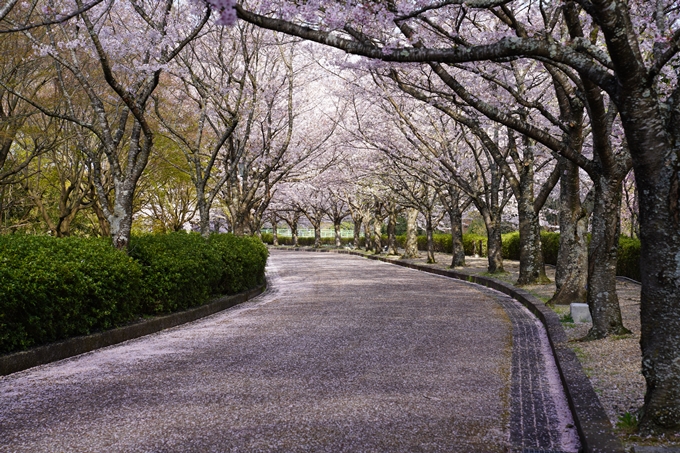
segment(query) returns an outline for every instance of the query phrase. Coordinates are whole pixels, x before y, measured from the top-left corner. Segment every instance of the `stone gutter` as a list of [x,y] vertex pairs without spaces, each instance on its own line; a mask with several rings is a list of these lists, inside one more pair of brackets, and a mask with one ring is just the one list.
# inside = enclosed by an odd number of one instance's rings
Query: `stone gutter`
[[250,290],[234,295],[217,298],[203,305],[178,312],[139,321],[132,324],[85,336],[80,336],[18,352],[4,355],[0,355],[0,376],[6,375],[40,365],[60,360],[133,339],[205,317],[244,302],[261,294],[266,289],[266,285],[261,285]]
[[385,257],[378,255],[368,255],[357,251],[334,249],[319,249],[280,247],[269,247],[278,250],[330,252],[359,256],[434,274],[478,284],[495,290],[514,298],[525,306],[539,319],[546,329],[557,367],[582,445],[582,451],[586,453],[626,453],[623,444],[614,434],[612,425],[577,357],[567,343],[567,337],[556,313],[546,306],[544,302],[522,289],[505,282],[488,277],[468,274],[449,269],[436,268]]

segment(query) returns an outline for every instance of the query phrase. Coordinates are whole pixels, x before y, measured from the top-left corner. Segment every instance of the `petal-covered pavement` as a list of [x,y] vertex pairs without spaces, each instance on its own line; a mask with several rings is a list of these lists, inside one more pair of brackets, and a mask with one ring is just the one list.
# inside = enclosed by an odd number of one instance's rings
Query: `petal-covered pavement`
[[517,303],[503,295],[462,282],[348,255],[272,251],[268,271],[270,290],[250,302],[199,321],[55,363],[0,378],[0,452],[498,452],[527,449],[575,451],[579,448],[542,327]]

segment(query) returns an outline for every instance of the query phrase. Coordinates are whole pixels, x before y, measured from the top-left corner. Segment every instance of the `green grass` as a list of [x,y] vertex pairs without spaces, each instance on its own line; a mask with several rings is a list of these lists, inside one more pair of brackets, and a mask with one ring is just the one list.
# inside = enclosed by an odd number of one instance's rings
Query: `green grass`
[[619,416],[616,425],[618,429],[626,434],[631,434],[635,433],[638,429],[638,420],[636,415],[627,412],[624,414]]

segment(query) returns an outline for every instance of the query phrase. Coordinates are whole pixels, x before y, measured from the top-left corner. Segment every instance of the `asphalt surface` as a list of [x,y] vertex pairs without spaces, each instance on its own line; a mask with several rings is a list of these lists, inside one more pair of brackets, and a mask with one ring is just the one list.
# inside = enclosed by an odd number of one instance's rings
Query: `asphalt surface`
[[202,320],[83,355],[0,378],[0,452],[210,452],[498,452],[527,449],[575,451],[578,447],[542,328],[528,312],[506,296],[457,281],[347,255],[272,251],[268,273],[270,290],[252,301]]

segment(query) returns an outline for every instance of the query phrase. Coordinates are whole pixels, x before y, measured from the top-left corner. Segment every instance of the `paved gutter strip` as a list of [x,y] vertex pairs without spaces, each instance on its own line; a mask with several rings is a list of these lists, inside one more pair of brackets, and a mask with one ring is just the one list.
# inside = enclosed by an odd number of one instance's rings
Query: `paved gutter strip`
[[581,442],[583,451],[587,453],[625,453],[624,447],[618,438],[614,435],[612,426],[591,384],[575,354],[567,344],[567,337],[556,314],[541,301],[526,291],[504,282],[487,277],[467,274],[453,270],[433,268],[426,266],[388,258],[377,255],[366,255],[359,252],[348,250],[324,249],[317,250],[305,248],[273,247],[278,250],[318,252],[327,252],[354,255],[461,280],[485,286],[510,296],[526,307],[539,319],[546,329],[555,360]]
[[137,322],[133,324],[85,336],[81,336],[72,338],[23,351],[0,356],[0,376],[6,375],[44,364],[60,360],[157,332],[205,317],[244,302],[257,296],[264,292],[266,285],[261,285],[253,289],[231,296],[224,296],[200,306],[186,310]]

